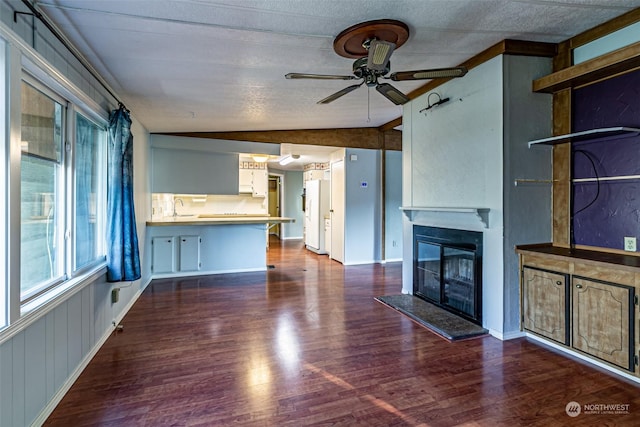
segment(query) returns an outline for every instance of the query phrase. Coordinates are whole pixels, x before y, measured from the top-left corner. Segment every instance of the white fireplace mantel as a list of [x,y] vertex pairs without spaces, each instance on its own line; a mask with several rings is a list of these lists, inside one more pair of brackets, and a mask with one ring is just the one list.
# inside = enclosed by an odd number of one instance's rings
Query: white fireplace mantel
[[458,222],[478,225],[482,228],[489,228],[489,208],[467,208],[445,207],[404,206],[400,208],[409,221],[414,222],[422,222],[431,219],[441,219],[445,217],[449,220],[456,218]]

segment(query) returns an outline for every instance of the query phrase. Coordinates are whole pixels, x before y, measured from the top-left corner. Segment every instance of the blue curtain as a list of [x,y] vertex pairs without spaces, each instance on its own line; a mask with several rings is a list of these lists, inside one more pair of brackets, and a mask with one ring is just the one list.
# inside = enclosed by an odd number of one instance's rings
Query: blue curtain
[[121,104],[117,110],[111,112],[108,132],[109,158],[108,165],[109,173],[107,211],[107,280],[111,282],[138,280],[141,276],[138,243],[134,208],[133,187],[133,136],[130,129],[131,123],[129,111]]

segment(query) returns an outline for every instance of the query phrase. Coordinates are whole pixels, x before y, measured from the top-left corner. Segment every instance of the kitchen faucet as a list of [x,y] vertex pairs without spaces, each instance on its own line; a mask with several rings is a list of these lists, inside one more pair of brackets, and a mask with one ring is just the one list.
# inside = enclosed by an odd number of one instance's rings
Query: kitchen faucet
[[175,198],[173,202],[173,217],[177,217],[177,214],[176,205],[179,200],[180,204],[180,205],[184,207],[184,204],[182,199],[180,198]]

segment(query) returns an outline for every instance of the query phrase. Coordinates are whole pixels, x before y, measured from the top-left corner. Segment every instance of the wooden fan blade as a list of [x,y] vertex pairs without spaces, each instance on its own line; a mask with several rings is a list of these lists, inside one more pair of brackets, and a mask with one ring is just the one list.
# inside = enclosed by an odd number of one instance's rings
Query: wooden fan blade
[[432,69],[396,72],[391,74],[388,78],[394,81],[419,80],[427,79],[446,78],[455,78],[464,76],[467,72],[466,67],[451,67],[449,68]]
[[285,75],[285,79],[310,79],[333,80],[352,80],[357,78],[352,75],[330,75],[316,74],[294,73],[289,73]]
[[316,103],[318,104],[327,104],[347,94],[360,87],[364,82],[362,83],[357,85],[353,85],[345,88],[321,100]]

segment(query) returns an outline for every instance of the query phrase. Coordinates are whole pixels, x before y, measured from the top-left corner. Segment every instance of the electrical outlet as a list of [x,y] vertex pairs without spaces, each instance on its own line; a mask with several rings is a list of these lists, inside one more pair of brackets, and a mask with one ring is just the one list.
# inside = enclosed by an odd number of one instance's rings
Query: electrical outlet
[[120,288],[114,288],[113,290],[112,288],[111,298],[111,302],[113,303],[117,303],[119,300],[119,294]]
[[624,250],[626,251],[630,251],[635,252],[637,247],[636,244],[636,237],[624,237]]

